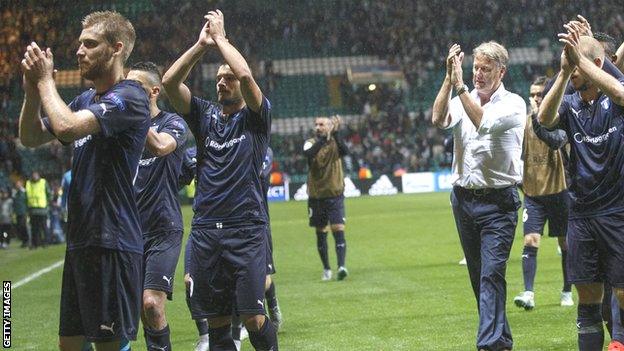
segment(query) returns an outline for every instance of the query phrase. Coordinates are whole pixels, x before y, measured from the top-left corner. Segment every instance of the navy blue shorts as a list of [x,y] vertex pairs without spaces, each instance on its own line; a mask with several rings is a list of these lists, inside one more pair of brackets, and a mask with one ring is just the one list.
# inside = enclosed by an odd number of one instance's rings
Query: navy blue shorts
[[84,336],[88,342],[106,342],[124,338],[130,340],[136,340],[137,331],[142,299],[142,266],[143,260],[141,254],[96,247],[87,247],[66,252],[63,272],[60,311],[60,317],[59,336]]
[[177,264],[180,255],[183,231],[160,232],[154,235],[148,235],[143,237],[144,241],[144,281],[143,288],[148,289],[165,292],[169,300],[172,300],[174,277]]
[[266,260],[267,264],[267,275],[275,274],[277,272],[276,271],[273,258],[273,253],[272,234],[270,224],[267,224],[266,228],[267,242],[267,256]]
[[566,236],[568,218],[569,194],[567,190],[560,193],[542,196],[525,196],[524,199],[523,221],[524,235],[532,233],[543,234],[545,224],[548,220],[548,236],[553,237],[561,237]]
[[238,314],[261,315],[265,314],[264,305],[264,288],[267,271],[266,269],[267,245],[266,224],[245,226],[236,228],[209,229],[205,228],[193,228],[189,238],[189,272],[192,282],[188,293],[192,319],[210,318],[231,315],[233,311]]
[[318,199],[308,198],[309,227],[324,227],[328,224],[344,224],[346,219],[345,217],[344,196],[342,195],[335,197]]
[[624,288],[624,212],[611,214],[588,218],[572,219],[569,222],[567,238],[568,252],[568,278],[571,283],[579,284],[608,281],[613,287]]

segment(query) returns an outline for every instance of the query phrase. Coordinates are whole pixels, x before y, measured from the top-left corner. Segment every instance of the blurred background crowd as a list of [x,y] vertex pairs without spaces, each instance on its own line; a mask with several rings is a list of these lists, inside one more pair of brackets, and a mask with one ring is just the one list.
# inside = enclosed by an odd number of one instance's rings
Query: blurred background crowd
[[[53,49],[58,70],[76,70],[75,54],[81,18],[87,13],[102,8],[115,8],[133,21],[137,34],[137,42],[129,63],[150,60],[165,69],[194,42],[203,23],[202,13],[218,7],[225,13],[227,35],[248,60],[264,92],[275,105],[272,144],[275,154],[274,169],[288,178],[303,181],[308,168],[301,151],[304,141],[311,136],[314,117],[341,114],[345,123],[341,131],[351,151],[345,160],[345,170],[351,177],[389,175],[449,168],[451,159],[444,149],[445,134],[430,125],[430,107],[444,75],[444,59],[451,42],[459,42],[467,54],[481,41],[496,40],[510,49],[511,61],[504,82],[507,88],[526,97],[529,84],[537,76],[557,71],[560,47],[552,33],[557,33],[564,22],[578,14],[583,14],[597,30],[607,32],[620,43],[624,35],[624,15],[619,1],[595,2],[584,0],[574,2],[533,0],[455,2],[444,0],[427,2],[406,0],[388,1],[345,1],[323,0],[313,2],[274,0],[269,7],[263,0],[192,0],[177,2],[163,0],[69,1],[3,0],[0,4],[0,181],[0,219],[4,218],[6,203],[12,202],[12,216],[31,214],[33,201],[20,195],[35,173],[46,181],[46,221],[40,240],[24,244],[34,247],[63,241],[62,180],[69,166],[71,150],[56,141],[36,150],[23,147],[17,138],[17,124],[23,96],[19,64],[26,45],[32,41]],[[189,83],[194,94],[214,97],[214,63],[219,63],[219,55],[209,54],[191,75]],[[379,69],[398,74],[398,78],[365,81],[354,79],[349,71],[359,63],[359,69],[369,73]],[[61,94],[69,98],[87,87],[87,81],[62,87]],[[484,8],[483,16],[465,15]],[[467,79],[471,70],[465,69]]]

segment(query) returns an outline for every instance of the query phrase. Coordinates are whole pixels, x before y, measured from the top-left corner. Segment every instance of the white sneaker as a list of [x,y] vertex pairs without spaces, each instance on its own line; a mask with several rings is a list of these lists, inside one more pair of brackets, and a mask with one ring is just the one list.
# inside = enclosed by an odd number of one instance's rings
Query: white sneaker
[[528,310],[532,310],[535,306],[534,297],[534,292],[530,291],[524,291],[524,292],[520,294],[514,298],[514,302],[517,307],[519,307],[523,308],[528,311]]
[[194,350],[195,351],[209,351],[209,335],[207,334],[203,335],[201,335],[199,340],[198,341]]
[[332,278],[332,273],[331,269],[323,270],[322,281],[330,281]]
[[465,257],[463,258],[459,261],[459,265],[467,265],[467,262]]
[[572,293],[570,292],[561,292],[560,305],[566,307],[570,306],[574,306],[574,302],[572,297]]

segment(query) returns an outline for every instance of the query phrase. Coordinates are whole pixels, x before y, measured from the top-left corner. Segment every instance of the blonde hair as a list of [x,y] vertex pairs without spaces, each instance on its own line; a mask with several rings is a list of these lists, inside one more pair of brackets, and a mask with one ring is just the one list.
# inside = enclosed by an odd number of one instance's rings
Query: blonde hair
[[495,61],[500,67],[506,67],[509,60],[509,55],[507,49],[496,41],[490,41],[482,43],[473,50],[473,56],[481,55],[485,56],[491,60]]
[[118,12],[110,11],[98,11],[88,14],[82,21],[82,28],[85,29],[92,27],[96,27],[101,30],[104,37],[111,45],[113,45],[118,42],[123,42],[123,62],[125,63],[129,57],[133,49],[136,38],[136,34],[133,26],[130,21]]

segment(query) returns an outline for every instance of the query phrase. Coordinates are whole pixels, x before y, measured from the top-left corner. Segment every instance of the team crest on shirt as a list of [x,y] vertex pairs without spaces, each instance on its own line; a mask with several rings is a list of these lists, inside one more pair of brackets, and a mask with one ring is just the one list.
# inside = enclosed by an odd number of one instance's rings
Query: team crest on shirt
[[610,104],[610,100],[607,96],[601,103],[601,104],[603,108],[603,109],[608,110],[610,106],[611,102]]
[[185,130],[185,129],[184,125],[180,122],[176,120],[174,120],[173,122],[172,120],[172,125],[177,128],[181,130],[183,133]]

